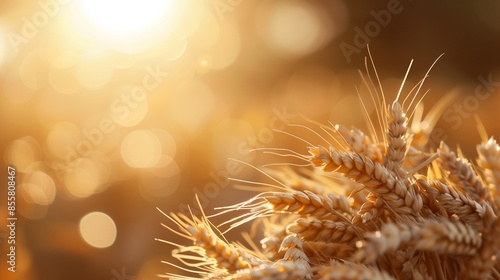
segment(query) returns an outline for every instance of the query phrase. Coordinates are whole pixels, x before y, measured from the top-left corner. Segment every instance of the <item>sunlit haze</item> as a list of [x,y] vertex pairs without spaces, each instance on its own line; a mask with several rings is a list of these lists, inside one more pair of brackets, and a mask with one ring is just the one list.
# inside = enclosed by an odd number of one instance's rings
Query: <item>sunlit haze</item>
[[152,27],[157,24],[166,16],[173,3],[173,0],[127,0],[123,1],[119,0],[80,0],[79,4],[86,15],[92,22],[104,31],[113,35],[132,35]]
[[[227,231],[236,216],[253,217],[261,214],[247,211],[249,205],[242,205],[240,210],[214,216],[217,208],[239,203],[265,190],[280,191],[286,186],[315,189],[329,182],[315,182],[322,173],[308,169],[309,147],[366,143],[375,140],[368,132],[378,131],[382,143],[388,134],[379,129],[384,109],[380,95],[379,78],[388,102],[397,94],[410,60],[415,59],[399,100],[413,105],[407,116],[440,115],[431,108],[444,96],[455,97],[448,107],[440,106],[444,116],[436,120],[442,131],[436,138],[460,139],[460,151],[470,156],[470,165],[476,170],[475,147],[480,137],[477,127],[484,126],[489,136],[500,135],[500,127],[494,114],[500,106],[500,62],[497,58],[500,41],[500,5],[482,5],[480,1],[456,1],[452,4],[435,5],[433,1],[255,0],[0,0],[0,221],[0,280],[53,280],[70,279],[139,280],[158,279],[157,275],[187,272],[167,264],[184,265],[172,256],[175,245],[156,242],[155,238],[192,247],[193,242],[170,232],[160,224],[177,229],[157,208],[167,213],[183,212],[186,218],[198,216],[200,204],[219,238],[248,244],[239,228]],[[15,245],[16,273],[6,269],[8,248]],[[16,244],[9,244],[8,218],[16,218]],[[414,95],[430,65],[441,53],[445,53],[429,74],[418,95]],[[9,217],[7,195],[15,194],[15,214]],[[432,153],[415,154],[415,162],[434,160]],[[372,70],[367,48],[368,43],[377,72]],[[348,134],[337,133],[336,124],[344,125]],[[374,83],[359,76],[365,69]],[[423,109],[414,108],[424,94]],[[207,271],[211,263],[193,269]],[[185,262],[199,262],[192,254]],[[257,196],[253,204],[260,204],[264,197]],[[260,246],[260,240],[252,239],[253,245]],[[9,174],[9,167],[15,169],[15,176]]]

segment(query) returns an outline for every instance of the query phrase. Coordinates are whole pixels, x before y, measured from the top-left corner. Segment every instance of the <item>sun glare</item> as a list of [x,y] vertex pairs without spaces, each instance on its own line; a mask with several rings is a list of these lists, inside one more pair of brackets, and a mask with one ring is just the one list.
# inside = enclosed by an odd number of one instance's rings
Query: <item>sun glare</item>
[[84,0],[79,3],[86,16],[97,26],[104,31],[114,35],[131,35],[151,28],[162,21],[171,7],[173,0]]

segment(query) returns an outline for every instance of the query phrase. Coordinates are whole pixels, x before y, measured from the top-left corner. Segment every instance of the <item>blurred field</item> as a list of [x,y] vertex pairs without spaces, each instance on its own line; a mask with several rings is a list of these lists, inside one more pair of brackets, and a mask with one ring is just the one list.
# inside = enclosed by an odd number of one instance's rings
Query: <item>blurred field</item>
[[[459,144],[467,157],[476,158],[475,146],[480,140],[474,115],[479,116],[490,135],[500,136],[497,114],[500,103],[500,63],[498,52],[500,44],[500,6],[497,2],[415,1],[251,1],[179,1],[69,1],[44,0],[35,1],[4,1],[0,3],[0,151],[3,155],[0,182],[7,187],[7,165],[16,168],[16,273],[7,270],[8,234],[5,226],[0,227],[0,279],[97,279],[134,280],[155,279],[155,275],[176,270],[160,261],[170,261],[171,246],[153,240],[157,238],[183,242],[160,226],[166,220],[155,207],[165,211],[185,211],[197,193],[208,214],[215,207],[242,201],[254,193],[235,189],[227,177],[258,181],[258,175],[246,165],[227,159],[231,158],[258,165],[281,159],[247,151],[261,147],[284,147],[306,154],[306,144],[276,130],[284,130],[314,141],[312,133],[286,125],[303,124],[315,129],[312,121],[366,127],[356,88],[364,100],[370,100],[357,70],[365,71],[368,42],[387,97],[395,97],[411,59],[414,63],[404,93],[417,84],[438,56],[443,54],[421,90],[430,90],[424,101],[426,111],[445,94],[456,91],[457,96],[436,126],[450,145]],[[0,222],[7,224],[7,190],[3,187],[0,196]],[[369,101],[366,108],[372,113],[374,107]],[[239,236],[237,229],[229,234]]]

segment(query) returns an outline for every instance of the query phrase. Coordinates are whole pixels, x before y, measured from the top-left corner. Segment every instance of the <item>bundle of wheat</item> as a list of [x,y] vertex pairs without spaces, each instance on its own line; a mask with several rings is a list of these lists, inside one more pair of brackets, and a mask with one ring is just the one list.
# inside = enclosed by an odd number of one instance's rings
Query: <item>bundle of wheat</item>
[[[266,191],[245,202],[225,208],[225,211],[247,211],[231,221],[233,228],[252,220],[267,220],[258,227],[266,234],[259,248],[246,249],[239,243],[229,243],[218,229],[203,215],[199,217],[172,213],[166,216],[179,227],[179,231],[166,226],[169,230],[192,241],[188,246],[160,240],[178,247],[172,253],[184,266],[185,273],[196,273],[192,277],[169,274],[163,275],[172,279],[200,278],[211,279],[462,279],[500,279],[500,263],[497,259],[500,247],[500,221],[497,217],[500,204],[500,147],[495,140],[482,133],[483,142],[478,147],[477,167],[442,143],[436,151],[430,145],[431,126],[436,123],[437,114],[448,101],[442,103],[423,120],[415,114],[424,96],[418,97],[425,76],[402,102],[400,97],[407,74],[393,103],[387,104],[377,75],[376,83],[362,75],[363,80],[372,93],[372,100],[377,106],[377,116],[370,126],[372,138],[357,129],[349,129],[341,125],[319,126],[325,145],[309,145],[308,154],[293,152],[294,156],[306,161],[317,172],[293,171],[290,167],[275,171],[258,169],[273,177],[279,191]],[[339,185],[338,180],[327,179],[333,174],[349,179]],[[381,125],[378,134],[375,123]]]

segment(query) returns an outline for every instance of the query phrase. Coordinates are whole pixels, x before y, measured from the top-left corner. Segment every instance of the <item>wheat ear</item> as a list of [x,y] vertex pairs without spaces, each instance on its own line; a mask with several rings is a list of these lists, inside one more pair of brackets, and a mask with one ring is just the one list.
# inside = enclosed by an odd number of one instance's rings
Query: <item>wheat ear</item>
[[[500,219],[496,219],[493,224],[493,227],[489,230],[483,235],[483,240],[481,248],[478,250],[477,254],[471,257],[468,261],[468,266],[461,271],[461,279],[488,279],[491,274],[495,264],[498,264],[498,257],[500,257],[500,241],[498,237],[500,233]],[[499,279],[498,274],[495,279]]]
[[308,258],[305,254],[302,248],[302,241],[294,235],[288,235],[283,241],[279,250],[285,252],[283,259],[279,260],[272,264],[267,264],[252,268],[240,270],[239,272],[223,279],[232,279],[257,280],[266,279],[289,280],[287,279],[297,280],[311,279],[312,273]]
[[279,250],[281,245],[281,243],[287,235],[286,229],[281,225],[290,223],[296,219],[295,215],[276,215],[270,217],[266,219],[261,219],[263,225],[256,228],[263,228],[264,234],[265,237],[260,240],[261,245],[265,255],[271,260],[275,260],[279,259],[283,257]]
[[[233,273],[240,269],[249,268],[253,265],[249,262],[255,259],[245,259],[238,251],[234,245],[228,243],[220,238],[214,231],[208,220],[204,217],[200,218],[194,217],[190,218],[185,215],[171,213],[167,217],[178,225],[181,231],[176,231],[165,225],[164,226],[171,231],[192,241],[194,246],[180,246],[172,252],[172,255],[188,266],[199,268],[208,267],[206,270],[219,272],[212,274],[221,274],[220,268],[227,273]],[[189,262],[189,260],[198,260],[198,262]],[[197,254],[200,257],[192,257]]]
[[335,195],[331,193],[319,195],[306,190],[304,191],[278,192],[268,192],[262,193],[252,198],[245,202],[236,204],[232,206],[219,208],[222,209],[229,209],[225,211],[246,210],[251,211],[225,222],[221,225],[233,222],[230,227],[230,230],[244,223],[259,217],[265,216],[276,213],[285,213],[307,215],[319,217],[330,216],[337,217],[340,219],[349,219],[354,211],[349,205],[347,198],[341,195]]
[[296,234],[305,240],[312,241],[320,241],[338,243],[346,243],[348,244],[352,242],[358,237],[357,230],[353,225],[343,220],[339,221],[326,220],[322,220],[315,218],[299,218],[291,224],[287,226],[287,232]]
[[415,249],[433,251],[439,254],[462,255],[471,255],[475,254],[482,244],[482,235],[477,231],[471,227],[460,222],[454,222],[443,220],[444,221],[431,222],[421,227],[418,231],[418,237],[415,241]]
[[288,193],[275,192],[264,194],[266,195],[260,196],[269,203],[273,211],[280,212],[287,212],[301,214],[307,214],[320,217],[330,214],[334,214],[337,215],[341,213],[352,215],[353,211],[349,205],[347,198],[343,196],[337,196],[330,193],[328,194],[318,195],[312,192],[306,190],[304,191],[299,191]]
[[338,172],[355,181],[362,184],[368,189],[382,198],[392,211],[399,214],[410,215],[418,214],[422,207],[422,198],[416,192],[412,185],[406,186],[404,181],[396,179],[387,168],[361,155],[354,153],[349,153],[337,150],[332,147],[328,150],[321,146],[309,147],[309,152],[311,155],[310,160],[314,166],[319,167],[326,172],[333,171]]
[[371,159],[372,161],[382,163],[383,161],[383,153],[384,151],[382,146],[376,145],[371,141],[369,137],[360,130],[356,128],[348,129],[341,125],[337,124],[334,128],[342,138],[347,144],[351,151],[361,155],[363,155]]
[[397,178],[406,178],[406,173],[403,169],[403,165],[407,148],[406,133],[407,135],[407,119],[401,104],[397,101],[395,101],[388,107],[387,114],[387,138],[388,142],[386,148],[386,153],[384,157],[384,166],[388,168],[388,170],[395,174]]
[[475,254],[482,244],[482,238],[481,234],[470,227],[458,222],[452,222],[444,220],[427,222],[422,225],[415,224],[391,223],[383,225],[380,231],[365,234],[366,242],[357,242],[360,249],[356,254],[355,258],[361,260],[366,263],[371,263],[379,256],[391,251],[395,251],[404,246],[410,246],[414,249],[435,252],[439,254],[464,255],[471,255]]
[[480,230],[484,228],[489,228],[496,217],[490,205],[484,202],[480,204],[471,198],[467,194],[456,191],[454,188],[448,186],[440,181],[435,180],[430,182],[420,179],[416,181],[428,194],[430,199],[435,199],[446,211],[449,216],[456,215],[461,221],[470,225]]
[[376,199],[373,201],[369,200],[364,203],[360,208],[359,210],[353,218],[353,224],[357,226],[361,226],[361,225],[373,220],[377,217],[378,217],[380,213],[379,209],[380,209],[382,204],[382,200]]
[[460,158],[453,152],[449,148],[444,142],[441,142],[438,152],[439,157],[438,162],[441,168],[446,172],[443,173],[448,173],[448,179],[456,188],[469,195],[474,200],[480,203],[481,201],[485,200],[491,203],[492,199],[488,191],[484,186],[481,180],[476,175],[470,164],[467,160]]
[[403,244],[407,244],[417,236],[418,226],[411,224],[396,224],[391,223],[383,225],[380,231],[373,232],[365,234],[365,241],[361,241],[357,243],[359,249],[355,256],[355,259],[367,263],[371,263],[379,256],[384,254],[389,251],[395,251]]
[[500,159],[500,147],[497,142],[494,138],[490,138],[489,140],[478,145],[477,150],[479,156],[477,160],[478,165],[483,169],[483,173],[485,177],[486,182],[490,191],[495,198],[495,203],[498,209],[500,206]]

